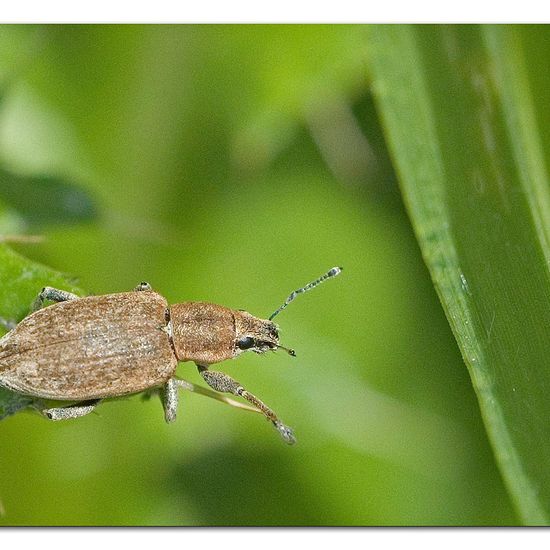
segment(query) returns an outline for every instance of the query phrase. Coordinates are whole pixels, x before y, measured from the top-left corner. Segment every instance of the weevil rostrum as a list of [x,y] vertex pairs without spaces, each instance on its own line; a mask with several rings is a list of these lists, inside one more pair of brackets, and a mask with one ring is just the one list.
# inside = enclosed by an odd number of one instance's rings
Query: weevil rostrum
[[[71,402],[67,406],[44,409],[42,413],[49,419],[60,420],[80,417],[92,412],[101,400],[154,390],[160,387],[166,422],[173,422],[176,418],[179,388],[191,389],[192,384],[175,376],[178,362],[193,361],[202,377],[213,390],[238,396],[247,401],[271,422],[287,443],[293,444],[295,439],[292,429],[285,425],[269,407],[235,380],[223,372],[210,370],[211,365],[236,357],[248,350],[258,354],[282,349],[294,356],[296,352],[280,345],[278,327],[272,320],[298,295],[339,274],[342,268],[335,267],[311,283],[293,292],[281,306],[267,320],[256,317],[243,310],[233,310],[219,305],[203,302],[186,302],[169,306],[167,300],[143,282],[130,292],[83,297],[49,287],[42,289],[33,307],[34,311],[0,339],[0,386],[31,397]],[[56,303],[42,308],[46,300]]]

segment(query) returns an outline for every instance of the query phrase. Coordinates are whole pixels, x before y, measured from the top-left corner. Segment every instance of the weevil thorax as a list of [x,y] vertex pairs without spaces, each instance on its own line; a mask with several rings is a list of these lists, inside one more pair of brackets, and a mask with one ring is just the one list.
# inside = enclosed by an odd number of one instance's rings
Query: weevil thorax
[[277,326],[271,321],[258,318],[244,311],[235,310],[214,304],[202,302],[187,302],[174,305],[170,308],[170,332],[175,353],[179,361],[193,361],[199,364],[208,365],[234,358],[246,351],[252,351],[259,353],[277,349],[279,342]]

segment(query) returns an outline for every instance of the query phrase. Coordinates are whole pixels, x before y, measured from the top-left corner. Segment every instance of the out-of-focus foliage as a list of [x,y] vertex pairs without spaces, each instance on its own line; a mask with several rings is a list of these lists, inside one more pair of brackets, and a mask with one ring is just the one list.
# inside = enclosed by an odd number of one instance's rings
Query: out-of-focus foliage
[[89,194],[77,186],[51,176],[23,177],[0,168],[0,198],[21,216],[28,227],[37,230],[48,224],[57,224],[82,222],[93,220],[97,214],[96,208]]
[[[182,395],[178,423],[166,426],[158,400],[127,399],[101,405],[97,413],[68,423],[49,423],[35,414],[20,413],[0,422],[3,524],[227,525],[506,524],[518,522],[495,464],[467,372],[425,268],[401,200],[370,91],[367,70],[369,39],[363,26],[11,26],[0,32],[0,76],[4,94],[0,110],[0,164],[15,174],[49,174],[80,185],[86,196],[93,197],[99,216],[82,225],[45,227],[43,245],[14,245],[26,256],[77,278],[79,286],[93,293],[123,291],[146,279],[171,301],[206,300],[268,316],[293,289],[337,264],[346,268],[341,277],[295,302],[278,317],[283,343],[297,349],[297,360],[282,354],[244,356],[221,367],[272,406],[297,433],[298,445],[289,449],[263,419],[194,395]],[[16,204],[5,204],[4,226],[18,229]],[[200,384],[200,378],[191,364],[181,364],[178,374]]]

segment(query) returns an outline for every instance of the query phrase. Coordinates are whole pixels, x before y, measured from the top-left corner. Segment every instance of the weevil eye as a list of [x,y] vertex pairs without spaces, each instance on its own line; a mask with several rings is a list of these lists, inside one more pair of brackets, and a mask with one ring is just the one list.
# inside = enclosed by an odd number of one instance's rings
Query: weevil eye
[[237,345],[239,349],[244,350],[250,349],[250,348],[254,346],[254,339],[250,337],[243,337],[237,341]]

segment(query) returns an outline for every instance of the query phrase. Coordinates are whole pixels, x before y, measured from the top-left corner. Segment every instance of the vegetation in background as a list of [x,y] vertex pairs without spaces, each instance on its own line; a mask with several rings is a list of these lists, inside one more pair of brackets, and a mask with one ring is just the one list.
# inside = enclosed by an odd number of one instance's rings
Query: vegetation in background
[[[0,233],[44,234],[44,243],[0,246],[0,318],[18,321],[44,283],[95,294],[128,290],[144,279],[171,301],[207,300],[266,316],[294,289],[335,264],[346,268],[338,280],[288,308],[278,317],[284,345],[296,348],[298,355],[245,356],[222,367],[270,404],[295,430],[299,443],[289,450],[262,419],[196,396],[182,394],[178,423],[166,426],[159,402],[134,397],[104,404],[92,415],[67,423],[49,423],[30,409],[1,421],[0,488],[5,525],[488,525],[547,522],[546,340],[543,332],[548,294],[545,161],[549,130],[534,123],[546,116],[548,30],[534,27],[198,26],[6,26],[0,34],[0,167]],[[177,374],[201,384],[193,365],[181,364]],[[0,394],[0,412],[17,401],[6,392]]]

